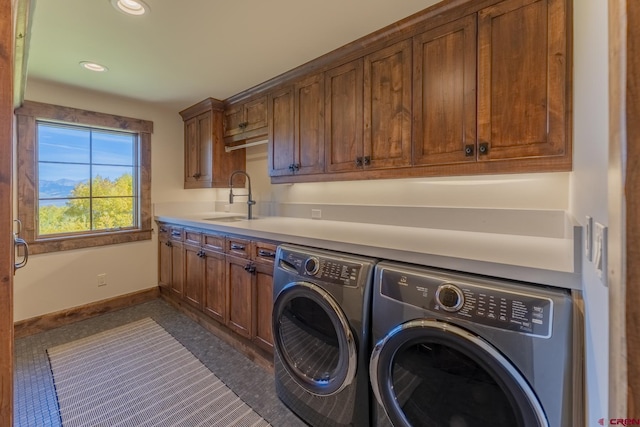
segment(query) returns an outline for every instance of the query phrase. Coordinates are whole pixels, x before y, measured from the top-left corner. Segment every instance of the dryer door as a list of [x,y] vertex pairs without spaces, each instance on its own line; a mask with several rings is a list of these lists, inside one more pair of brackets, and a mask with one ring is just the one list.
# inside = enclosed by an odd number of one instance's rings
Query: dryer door
[[394,329],[376,345],[371,357],[370,373],[373,390],[378,402],[382,406],[393,426],[414,426],[447,427],[451,426],[496,427],[548,427],[547,419],[537,398],[525,379],[497,350],[482,339],[463,329],[441,321],[421,319],[407,322]]
[[294,282],[285,286],[275,299],[272,320],[275,350],[282,359],[284,368],[299,385],[312,394],[326,396],[338,393],[353,382],[357,365],[357,353],[355,339],[345,315],[333,297],[317,285],[307,282]]

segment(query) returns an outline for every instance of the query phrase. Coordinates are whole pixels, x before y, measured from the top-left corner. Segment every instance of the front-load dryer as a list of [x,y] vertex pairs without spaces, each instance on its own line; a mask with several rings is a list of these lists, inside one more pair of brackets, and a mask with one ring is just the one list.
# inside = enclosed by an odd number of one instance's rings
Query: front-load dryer
[[573,417],[573,307],[571,295],[567,290],[443,272],[438,270],[388,262],[378,263],[375,271],[372,310],[372,337],[374,345],[370,361],[370,378],[375,399],[373,420],[377,426],[482,427],[563,427],[575,425]]
[[367,369],[371,345],[370,338],[369,314],[374,260],[352,255],[291,245],[278,246],[274,270],[274,301],[272,323],[274,342],[275,385],[279,398],[304,421],[314,427],[360,426],[366,427],[370,426],[370,392]]

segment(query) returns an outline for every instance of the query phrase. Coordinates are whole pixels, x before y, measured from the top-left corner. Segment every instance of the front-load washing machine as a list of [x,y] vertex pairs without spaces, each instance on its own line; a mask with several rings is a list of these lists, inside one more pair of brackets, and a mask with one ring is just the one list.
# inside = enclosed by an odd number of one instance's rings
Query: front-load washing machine
[[575,425],[573,418],[573,305],[571,295],[567,290],[472,276],[383,261],[375,268],[372,310],[372,337],[374,345],[370,361],[370,376],[375,402],[373,407],[375,426],[476,427],[563,427]]
[[372,277],[375,260],[341,253],[290,245],[280,245],[277,251],[274,272],[274,301],[272,323],[274,342],[274,359],[276,391],[280,399],[303,420],[314,427],[359,426],[370,426],[370,397],[367,366],[371,347],[369,317]]

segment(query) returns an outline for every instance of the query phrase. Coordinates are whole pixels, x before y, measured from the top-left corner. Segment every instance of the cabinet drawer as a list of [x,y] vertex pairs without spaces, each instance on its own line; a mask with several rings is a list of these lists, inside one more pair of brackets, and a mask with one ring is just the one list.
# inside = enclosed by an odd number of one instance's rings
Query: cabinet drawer
[[260,242],[258,241],[253,243],[252,250],[252,259],[257,262],[262,263],[269,264],[273,264],[275,259],[277,247],[275,244],[264,242]]
[[169,239],[171,229],[171,227],[164,223],[158,223],[158,236],[159,240],[164,241],[170,240]]
[[251,242],[248,240],[239,238],[231,237],[227,237],[226,242],[226,252],[233,255],[244,258],[249,258]]
[[184,241],[184,229],[181,227],[177,227],[171,226],[173,227],[169,227],[169,239],[175,241],[180,241],[180,242]]
[[222,252],[224,252],[225,248],[225,239],[224,235],[212,234],[206,233],[202,235],[202,245],[204,249]]
[[198,231],[189,229],[185,229],[184,232],[184,239],[185,243],[191,244],[193,245],[200,246],[202,242],[202,233]]

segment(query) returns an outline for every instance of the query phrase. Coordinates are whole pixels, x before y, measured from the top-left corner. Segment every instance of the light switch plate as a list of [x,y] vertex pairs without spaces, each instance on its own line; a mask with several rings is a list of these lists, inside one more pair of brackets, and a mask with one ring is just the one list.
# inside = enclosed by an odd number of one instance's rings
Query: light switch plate
[[593,226],[593,220],[591,216],[586,216],[586,220],[584,230],[584,246],[585,256],[588,261],[592,261],[592,246],[593,238],[592,234]]
[[593,258],[594,265],[596,273],[606,287],[607,285],[607,227],[597,222],[596,221],[594,228]]

